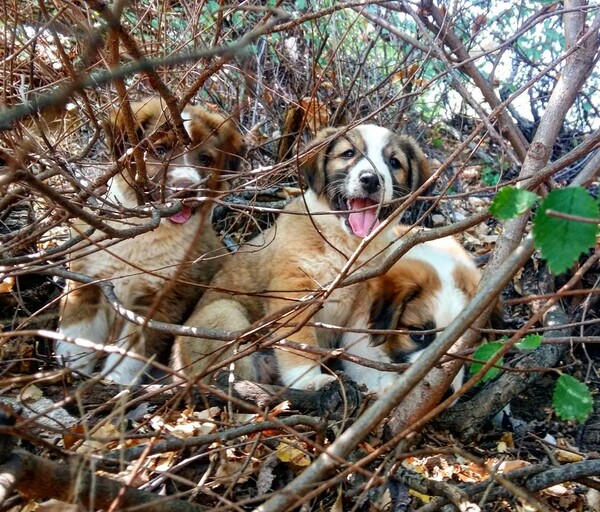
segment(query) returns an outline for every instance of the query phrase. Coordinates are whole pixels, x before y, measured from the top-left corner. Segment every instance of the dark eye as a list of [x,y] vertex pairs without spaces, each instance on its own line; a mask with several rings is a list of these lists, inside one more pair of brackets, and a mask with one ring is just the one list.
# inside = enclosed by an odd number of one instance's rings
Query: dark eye
[[204,167],[208,167],[212,163],[212,159],[209,155],[205,154],[200,154],[198,157],[198,161],[200,165]]
[[423,348],[429,345],[435,340],[436,336],[436,332],[427,332],[415,330],[410,333],[410,337],[413,342]]
[[157,157],[161,158],[165,157],[167,153],[167,149],[163,146],[155,146],[154,149],[154,151]]
[[341,157],[346,158],[353,158],[355,155],[355,151],[354,149],[350,149],[342,153]]
[[394,169],[400,169],[401,165],[399,160],[395,157],[391,157],[389,161],[390,166]]

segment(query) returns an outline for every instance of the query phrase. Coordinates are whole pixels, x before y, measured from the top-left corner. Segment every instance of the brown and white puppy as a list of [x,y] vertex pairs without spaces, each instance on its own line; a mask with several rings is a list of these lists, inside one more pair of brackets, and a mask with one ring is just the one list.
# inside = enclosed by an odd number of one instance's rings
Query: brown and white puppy
[[[207,284],[221,265],[219,255],[225,252],[211,225],[210,212],[185,202],[179,212],[161,220],[158,227],[131,238],[109,239],[101,234],[93,235],[91,243],[79,244],[70,264],[70,270],[112,283],[116,296],[124,307],[145,318],[169,323],[182,323],[192,310],[203,290],[202,284]],[[103,222],[118,230],[146,224],[150,219],[135,212],[139,196],[144,198],[144,206],[156,206],[179,199],[213,196],[225,186],[227,174],[238,169],[244,150],[243,138],[232,121],[196,106],[187,106],[180,115],[192,144],[186,148],[179,142],[170,122],[164,103],[158,98],[152,98],[132,105],[139,140],[145,151],[145,160],[148,182],[145,191],[136,190],[134,164],[112,178],[105,196],[100,199],[107,214]],[[102,373],[106,378],[125,385],[139,382],[146,366],[143,359],[155,357],[170,349],[172,337],[129,322],[116,314],[106,301],[99,287],[94,285],[83,285],[70,281],[62,305],[60,330],[66,337],[79,338],[99,344],[113,344],[139,354],[142,359],[124,358],[114,353],[105,358]],[[68,341],[59,341],[54,350],[60,362],[85,374],[93,373],[98,354],[93,348],[84,348]],[[115,153],[120,157],[126,153],[127,138],[122,113],[116,113],[112,119]],[[72,223],[76,232],[81,233],[90,228],[79,220]]]
[[[458,316],[475,293],[481,276],[471,258],[454,238],[450,237],[420,244],[409,251],[385,274],[367,282],[368,292],[356,297],[354,322],[348,327],[352,329],[370,329],[404,331],[403,333],[373,334],[346,332],[341,336],[341,345],[348,353],[379,362],[396,363],[414,362],[443,329]],[[397,373],[380,371],[344,360],[342,367],[349,377],[373,391],[382,392],[397,379]],[[454,378],[453,387],[458,388],[462,382],[462,371]]]
[[[343,272],[349,272],[363,265],[373,265],[395,239],[391,224],[374,235],[374,230],[396,209],[393,201],[419,187],[430,175],[427,160],[414,140],[374,125],[361,125],[350,129],[326,129],[318,134],[301,163],[309,185],[304,195],[294,200],[283,210],[274,226],[248,243],[229,259],[211,283],[211,288],[202,298],[186,325],[227,331],[254,330],[253,323],[270,319],[269,326],[260,331],[311,346],[327,343],[326,336],[307,323],[313,321],[344,326],[352,318],[353,287],[334,289],[328,286]],[[176,339],[173,365],[189,374],[204,375],[206,369],[232,355],[233,345],[214,340],[182,337]],[[323,374],[317,357],[303,352],[276,350],[277,364],[282,384],[294,387],[318,389],[333,379],[331,375]],[[246,378],[255,378],[252,359],[247,358],[238,364],[237,373]],[[365,238],[369,237],[361,254],[354,253]],[[350,257],[357,257],[353,265],[349,265]]]

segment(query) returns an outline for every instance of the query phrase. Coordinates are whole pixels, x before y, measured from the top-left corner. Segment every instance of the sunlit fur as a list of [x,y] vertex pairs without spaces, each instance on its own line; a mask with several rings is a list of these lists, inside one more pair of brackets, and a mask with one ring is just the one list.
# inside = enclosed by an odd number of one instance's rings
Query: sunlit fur
[[[309,187],[303,196],[294,200],[283,210],[274,226],[244,246],[230,258],[210,285],[216,289],[207,291],[186,325],[230,331],[246,330],[266,317],[275,321],[261,330],[261,334],[272,334],[311,346],[328,344],[328,335],[307,324],[310,320],[343,326],[352,319],[353,286],[334,290],[324,303],[311,303],[311,297],[317,297],[338,276],[365,236],[369,236],[369,242],[350,269],[378,264],[395,237],[391,225],[371,237],[376,224],[394,210],[386,202],[420,185],[429,175],[429,167],[421,150],[412,139],[373,125],[362,125],[352,129],[327,129],[321,132],[309,146],[307,155],[299,158]],[[209,379],[206,369],[230,357],[236,345],[208,339],[181,337],[176,339],[173,366],[194,376],[202,375]],[[303,352],[276,350],[276,358],[281,380],[285,384],[293,387],[318,389],[333,379],[331,375],[323,373],[316,356]],[[348,203],[358,197],[368,198],[381,210],[378,216],[364,215],[373,223],[362,222],[363,233],[356,234],[350,225]],[[245,378],[255,378],[254,365],[250,357],[237,363],[236,372]],[[295,306],[296,310],[282,317],[281,310]],[[360,185],[363,173],[370,175],[365,187]]]
[[[182,323],[196,303],[207,283],[221,265],[219,257],[224,250],[211,225],[209,208],[199,209],[196,203],[185,204],[180,212],[168,218],[163,218],[157,228],[136,236],[117,240],[102,240],[101,232],[93,234],[96,247],[88,243],[81,243],[73,255],[69,270],[112,283],[115,294],[124,307],[142,317],[164,322]],[[174,198],[207,197],[224,188],[227,175],[238,170],[244,147],[243,139],[233,122],[199,107],[187,106],[181,114],[192,143],[188,149],[179,143],[166,114],[166,106],[156,98],[132,104],[139,141],[144,151],[149,180],[144,189],[135,189],[135,173],[122,113],[114,113],[111,122],[112,146],[116,157],[128,167],[109,181],[107,194],[99,201],[112,214],[103,221],[116,229],[126,229],[150,222],[148,218],[124,209],[137,207],[139,196],[145,199],[145,205],[158,205]],[[99,287],[70,281],[61,306],[60,332],[70,338],[80,338],[100,344],[113,344],[138,354],[143,358],[166,358],[172,343],[172,336],[141,327],[118,316],[106,301]],[[132,384],[140,381],[146,367],[144,361],[112,354],[104,362],[102,372],[106,378],[122,384]],[[83,348],[69,341],[56,343],[55,352],[59,362],[86,374],[93,373],[99,354],[91,348]],[[73,236],[85,232],[90,227],[78,220],[73,220]]]
[[[369,281],[365,295],[356,298],[354,323],[350,326],[355,329],[386,329],[406,331],[402,333],[370,334],[347,332],[342,337],[341,345],[351,354],[380,362],[405,363],[415,361],[423,351],[451,321],[459,315],[476,291],[480,278],[480,273],[462,247],[451,237],[417,245],[401,258],[386,274]],[[373,391],[382,392],[397,379],[397,374],[373,369],[350,362],[344,361],[343,368],[350,377]],[[462,379],[462,373],[455,378],[454,386],[458,386]]]

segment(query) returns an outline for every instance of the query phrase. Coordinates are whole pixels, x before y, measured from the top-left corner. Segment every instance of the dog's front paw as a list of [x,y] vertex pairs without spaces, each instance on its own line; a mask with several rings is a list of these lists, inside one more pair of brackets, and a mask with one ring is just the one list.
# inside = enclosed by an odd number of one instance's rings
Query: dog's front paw
[[318,390],[322,388],[328,384],[336,380],[334,376],[321,373],[317,375],[308,375],[304,377],[298,379],[291,384],[291,387],[298,389],[311,390]]
[[133,386],[141,383],[145,374],[147,366],[144,362],[127,357],[124,358],[118,355],[110,354],[103,366],[102,377],[105,379],[124,386]]
[[97,355],[95,351],[91,349],[78,346],[76,344],[63,341],[58,341],[55,346],[54,352],[54,356],[57,362],[61,365],[86,375],[90,375],[93,373],[95,364],[97,359]]

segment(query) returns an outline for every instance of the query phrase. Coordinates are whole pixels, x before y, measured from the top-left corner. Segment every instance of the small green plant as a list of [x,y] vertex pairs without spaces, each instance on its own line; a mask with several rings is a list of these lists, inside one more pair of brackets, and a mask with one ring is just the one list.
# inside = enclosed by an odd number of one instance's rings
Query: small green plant
[[[488,361],[505,345],[501,342],[490,342],[482,344],[473,355],[473,359],[477,362],[471,363],[470,370],[471,374],[475,374],[479,372],[487,361]],[[482,382],[486,382],[496,377],[502,371],[498,368],[492,366],[484,375],[481,380]],[[502,365],[504,361],[501,356],[496,363],[498,365]]]
[[535,334],[531,334],[526,336],[520,341],[515,343],[515,348],[522,350],[534,350],[540,346],[543,339],[541,335]]
[[[532,231],[536,247],[552,272],[558,274],[568,270],[580,256],[595,245],[600,219],[600,206],[587,190],[581,187],[568,187],[554,190],[541,201],[534,217]],[[539,200],[539,196],[528,191],[505,186],[496,196],[490,207],[490,211],[497,219],[505,221],[523,214]]]
[[[501,221],[509,220],[524,214],[533,206],[539,202],[533,221],[532,233],[536,247],[552,272],[557,274],[568,270],[580,256],[594,246],[599,231],[600,207],[597,200],[593,198],[587,190],[581,187],[571,187],[553,190],[543,199],[531,192],[513,187],[505,187],[499,191],[490,207],[490,212]],[[557,415],[562,419],[584,421],[592,411],[593,403],[589,387],[571,376],[562,373],[555,386],[552,405]],[[529,335],[515,344],[515,348],[522,350],[535,350],[541,343],[542,337],[538,335]],[[498,350],[474,354],[474,358],[483,361],[489,360]],[[482,366],[478,362],[479,367],[472,366],[471,372],[475,373]]]
[[484,166],[481,172],[481,180],[484,185],[489,187],[496,186],[500,181],[500,174],[489,166]]
[[553,395],[552,405],[558,417],[564,420],[576,420],[583,422],[593,410],[593,401],[591,393],[587,385],[566,374],[561,374],[556,384]]
[[[561,374],[555,386],[552,401],[552,406],[558,417],[564,420],[573,420],[584,421],[593,410],[593,400],[589,387],[573,377],[565,374]],[[471,364],[470,373],[473,375],[479,372],[485,363],[495,356],[504,345],[502,341],[485,343],[478,348],[473,355],[475,362]],[[542,336],[535,334],[530,334],[514,344],[515,349],[523,350],[534,350],[542,344]],[[486,382],[498,376],[502,370],[496,367],[491,367],[480,380]],[[501,356],[495,364],[499,366],[505,362]]]

